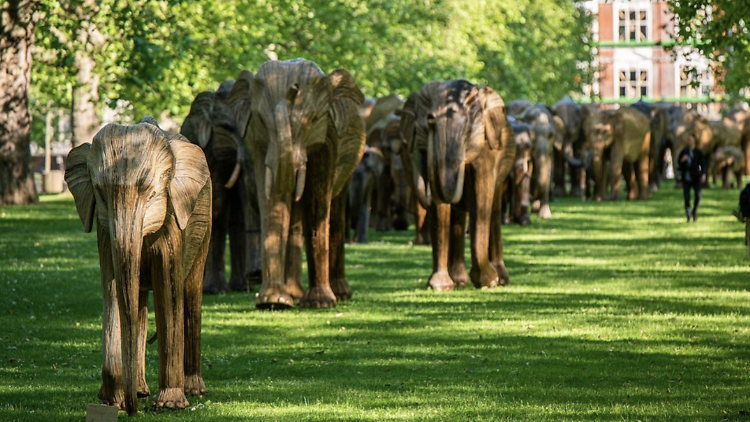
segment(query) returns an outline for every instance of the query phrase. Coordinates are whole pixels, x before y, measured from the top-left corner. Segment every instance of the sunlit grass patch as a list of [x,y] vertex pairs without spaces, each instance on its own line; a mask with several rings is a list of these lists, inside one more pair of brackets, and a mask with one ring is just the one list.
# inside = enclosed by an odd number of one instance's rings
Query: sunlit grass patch
[[[347,274],[355,296],[332,310],[255,311],[253,293],[205,296],[203,312],[203,371],[209,395],[191,399],[191,409],[179,412],[155,410],[143,399],[140,405],[144,418],[166,420],[348,420],[352,421],[561,420],[742,420],[750,409],[750,295],[743,227],[729,213],[736,207],[738,191],[706,190],[698,223],[685,223],[680,192],[666,187],[645,202],[584,203],[568,197],[552,203],[553,219],[534,219],[531,227],[503,226],[504,250],[512,284],[493,290],[465,289],[438,294],[424,289],[432,267],[429,247],[412,245],[413,232],[370,233],[370,245],[347,245]],[[96,402],[101,361],[100,327],[101,299],[95,234],[84,234],[70,196],[44,196],[38,206],[0,208],[0,421],[83,420],[86,404]],[[156,345],[149,347],[147,379],[153,392],[157,388]]]

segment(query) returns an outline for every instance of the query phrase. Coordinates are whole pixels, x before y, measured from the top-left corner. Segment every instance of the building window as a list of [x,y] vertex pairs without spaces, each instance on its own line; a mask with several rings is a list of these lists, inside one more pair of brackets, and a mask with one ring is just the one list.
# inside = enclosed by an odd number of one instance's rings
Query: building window
[[697,97],[709,95],[710,91],[710,83],[707,72],[703,71],[700,71],[689,66],[682,66],[679,71],[679,93],[681,97]]
[[622,70],[619,72],[618,89],[620,98],[629,98],[636,99],[649,96],[649,76],[647,70]]
[[649,38],[649,27],[648,14],[647,10],[623,10],[618,11],[618,41],[647,41]]

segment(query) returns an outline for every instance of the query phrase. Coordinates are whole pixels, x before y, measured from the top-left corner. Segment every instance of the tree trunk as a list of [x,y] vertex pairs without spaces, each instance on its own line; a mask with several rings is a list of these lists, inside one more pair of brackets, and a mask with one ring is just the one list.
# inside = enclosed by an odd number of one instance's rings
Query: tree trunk
[[37,201],[37,193],[34,186],[33,173],[30,167],[30,138],[31,118],[28,105],[28,94],[32,56],[31,48],[34,40],[34,28],[38,18],[35,12],[39,0],[8,0],[3,2],[0,12],[0,205],[11,204],[26,204]]
[[76,85],[73,90],[72,103],[72,140],[73,148],[84,143],[92,142],[94,136],[100,125],[100,120],[97,114],[95,104],[99,100],[98,93],[99,78],[94,71],[96,62],[93,58],[93,49],[103,44],[103,38],[93,26],[93,24],[80,29],[79,38],[84,47],[75,54],[75,65],[77,70]]

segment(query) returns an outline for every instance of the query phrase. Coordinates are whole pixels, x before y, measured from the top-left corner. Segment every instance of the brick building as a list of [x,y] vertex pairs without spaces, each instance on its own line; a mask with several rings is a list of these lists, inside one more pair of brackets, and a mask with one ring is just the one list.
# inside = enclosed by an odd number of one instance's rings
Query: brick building
[[[648,101],[658,101],[693,104],[704,112],[715,111],[710,104],[716,96],[714,76],[709,67],[709,61],[687,45],[674,44],[675,23],[666,1],[644,0],[588,0],[583,3],[594,17],[593,32],[596,44],[594,64],[596,71],[593,85],[587,89],[587,94],[594,99],[607,103],[630,103],[642,98]],[[673,46],[674,50],[670,51],[667,46]]]

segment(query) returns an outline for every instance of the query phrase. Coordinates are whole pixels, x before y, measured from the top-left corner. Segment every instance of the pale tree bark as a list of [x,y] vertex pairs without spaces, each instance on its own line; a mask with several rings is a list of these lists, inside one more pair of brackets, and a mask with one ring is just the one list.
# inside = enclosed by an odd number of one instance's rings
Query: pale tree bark
[[30,166],[30,139],[31,117],[28,104],[28,95],[32,57],[31,49],[34,39],[34,30],[38,17],[36,11],[38,0],[5,0],[0,9],[0,205],[11,204],[25,204],[37,201],[37,195]]
[[75,53],[75,65],[77,70],[76,79],[76,85],[73,90],[72,103],[72,143],[74,147],[78,146],[84,143],[92,142],[93,137],[100,127],[101,122],[96,110],[96,104],[99,100],[98,92],[99,78],[95,71],[96,64],[93,55],[94,49],[101,47],[104,43],[104,38],[92,23],[84,23],[79,31],[78,39],[83,47]]

